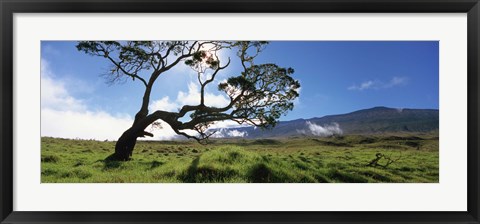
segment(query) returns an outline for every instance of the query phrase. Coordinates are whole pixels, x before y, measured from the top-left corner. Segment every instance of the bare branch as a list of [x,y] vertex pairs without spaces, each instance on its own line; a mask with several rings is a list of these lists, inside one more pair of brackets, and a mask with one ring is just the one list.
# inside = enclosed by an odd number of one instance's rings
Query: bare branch
[[[133,78],[134,79],[136,78],[140,80],[146,86],[147,86],[147,82],[141,77],[139,76],[135,73],[131,73],[126,71],[124,67],[123,67],[112,58],[110,56],[106,56],[115,66],[116,70],[114,71],[118,72],[118,70],[121,70],[123,73],[124,74]],[[112,73],[114,72],[112,69]],[[138,72],[137,70],[136,72]]]
[[224,66],[220,66],[216,68],[212,75],[210,79],[208,79],[203,83],[201,83],[200,76],[199,74],[198,78],[201,85],[201,98],[200,105],[204,105],[204,101],[205,89],[206,85],[207,85],[213,81],[218,72],[224,69],[229,66],[230,62],[230,58],[229,57],[227,64]]

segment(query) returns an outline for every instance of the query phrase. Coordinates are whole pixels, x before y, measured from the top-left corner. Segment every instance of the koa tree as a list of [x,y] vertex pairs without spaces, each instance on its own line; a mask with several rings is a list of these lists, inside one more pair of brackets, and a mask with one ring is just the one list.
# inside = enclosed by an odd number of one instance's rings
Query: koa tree
[[[292,68],[284,68],[272,63],[260,64],[254,63],[255,58],[259,55],[268,43],[259,41],[122,41],[81,41],[75,46],[78,50],[90,55],[105,58],[111,65],[105,76],[110,83],[131,80],[141,82],[144,87],[144,91],[141,106],[134,119],[132,126],[125,131],[119,138],[116,144],[114,153],[107,158],[108,160],[127,161],[131,156],[138,137],[154,136],[145,130],[149,125],[158,124],[159,120],[165,122],[178,134],[198,141],[203,144],[213,132],[208,130],[209,126],[217,121],[232,120],[241,124],[248,124],[263,128],[274,127],[278,118],[293,108],[293,100],[298,96],[299,82],[291,77],[294,71]],[[155,83],[159,76],[176,66],[181,66],[180,62],[190,67],[198,74],[198,80],[200,87],[200,98],[197,105],[184,105],[176,111],[149,111],[150,96]],[[209,106],[205,101],[206,86],[214,82],[215,77],[233,62],[238,63],[240,69],[239,74],[231,76],[224,82],[218,83],[218,90],[224,93],[229,99],[229,104],[222,107]],[[229,51],[233,58],[229,58],[221,61],[218,55],[225,51]],[[188,133],[184,130],[194,130],[196,134]]]

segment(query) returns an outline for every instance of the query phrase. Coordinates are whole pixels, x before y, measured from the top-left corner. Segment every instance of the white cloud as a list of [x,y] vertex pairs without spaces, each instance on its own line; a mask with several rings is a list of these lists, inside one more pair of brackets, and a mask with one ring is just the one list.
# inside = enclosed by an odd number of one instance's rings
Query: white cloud
[[[104,111],[92,111],[82,100],[74,98],[69,92],[65,82],[58,79],[52,72],[47,61],[42,59],[41,76],[41,135],[54,137],[105,140],[116,140],[133,123],[133,119],[130,115],[124,114],[118,114],[114,115]],[[162,129],[155,129],[153,132],[155,135],[154,139],[170,139],[176,136],[174,132],[168,125],[164,124]],[[168,101],[168,98],[163,100]]]
[[403,85],[407,83],[408,79],[405,77],[393,77],[391,81],[387,84],[387,87],[390,87],[399,85]]
[[65,81],[59,80],[52,72],[47,61],[42,59],[41,65],[41,135],[46,136],[68,138],[96,139],[99,140],[109,139],[110,140],[117,139],[123,131],[127,129],[133,120],[129,115],[112,115],[103,111],[90,111],[84,101],[71,96],[66,85]]
[[371,81],[365,81],[367,82],[363,82],[359,85],[353,85],[348,88],[350,90],[363,90],[371,88],[374,84],[374,83],[378,83],[377,82]]
[[241,125],[238,123],[232,120],[223,120],[225,121],[220,121],[216,122],[210,126],[210,129],[230,128],[246,127],[250,125],[245,124]]
[[300,97],[301,95],[302,97],[301,91],[302,87],[301,87],[297,89],[297,93],[299,94],[299,97],[298,97],[293,100],[294,106],[299,106],[301,104]]
[[[200,104],[200,87],[196,84],[191,81],[188,85],[188,92],[180,91],[178,92],[177,97],[175,101],[170,100],[169,96],[166,96],[158,100],[153,101],[149,106],[149,111],[162,110],[167,111],[174,112],[178,111],[182,106],[187,105],[196,105]],[[231,101],[225,96],[212,94],[214,93],[205,92],[205,105],[209,106],[218,107],[224,107],[228,105]]]
[[[188,92],[180,91],[178,92],[177,97],[175,101],[170,100],[170,99],[167,95],[159,100],[153,101],[149,106],[149,111],[161,110],[175,112],[179,110],[182,106],[187,105],[196,105],[200,104],[200,87],[196,84],[191,81],[188,85]],[[228,105],[230,101],[226,96],[220,95],[216,95],[209,92],[205,92],[205,105],[209,106],[218,107],[224,107]]]
[[160,122],[160,127],[156,127],[154,128],[150,125],[151,126],[147,127],[146,131],[148,131],[154,135],[154,137],[147,137],[139,139],[141,140],[170,140],[175,139],[181,137],[179,136],[178,136],[168,124],[160,120],[157,122]]
[[67,110],[65,111],[47,108],[42,108],[41,113],[41,118],[42,122],[41,129],[42,136],[47,136],[67,138],[95,139],[98,140],[116,140],[132,123],[133,119],[128,116],[112,116],[112,115],[102,111],[95,112],[89,111],[71,111]]
[[[181,91],[178,93],[176,103],[180,104],[181,105],[198,105],[200,102],[201,95],[200,93],[200,89],[199,85],[192,82],[190,82],[188,86],[188,92],[185,92]],[[221,95],[217,95],[207,92],[206,92],[204,98],[205,96],[205,105],[209,106],[218,107],[224,107],[228,105],[230,101],[226,96]]]
[[236,130],[232,130],[228,132],[228,136],[229,135],[233,137],[243,137],[247,136],[247,132],[243,132]]
[[[251,127],[251,125],[245,124],[240,124],[232,120],[223,120],[225,121],[220,121],[216,122],[209,127],[208,131],[212,132],[215,131],[215,133],[210,137],[215,138],[226,138],[230,137],[231,138],[244,137],[248,136],[248,135],[247,131],[241,131],[234,129],[236,128],[247,127]],[[254,131],[258,127],[254,126],[253,126]]]
[[356,90],[361,91],[369,89],[384,89],[393,87],[407,84],[408,78],[404,77],[393,77],[390,81],[386,82],[384,82],[376,80],[370,80],[363,82],[360,84],[355,84],[349,87],[348,86],[348,90]]
[[78,111],[86,109],[82,101],[74,98],[68,92],[64,82],[56,80],[49,67],[49,63],[45,60],[41,60],[41,108],[51,108],[59,110],[74,110]]
[[152,111],[160,110],[174,112],[178,110],[179,109],[179,105],[173,102],[172,103],[167,95],[159,100],[153,101],[149,106],[149,110]]
[[343,132],[340,127],[338,123],[333,123],[330,125],[326,125],[324,126],[318,125],[309,121],[306,122],[307,128],[308,129],[298,130],[297,131],[298,133],[305,134],[311,134],[317,136],[331,136],[337,134],[343,134]]
[[223,128],[216,130],[216,132],[210,137],[215,138],[238,138],[245,137],[249,134],[245,131],[231,130],[227,128]]

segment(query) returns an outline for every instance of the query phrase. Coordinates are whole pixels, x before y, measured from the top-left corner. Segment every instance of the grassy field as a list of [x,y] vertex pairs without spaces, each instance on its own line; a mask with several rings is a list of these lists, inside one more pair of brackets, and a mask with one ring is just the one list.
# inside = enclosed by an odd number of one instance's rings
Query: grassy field
[[113,151],[115,142],[107,142],[83,140],[72,140],[42,137],[41,151],[41,178],[43,183],[175,183],[179,182],[198,183],[254,183],[258,182],[287,183],[372,183],[377,182],[400,183],[407,182],[420,183],[431,182],[435,183],[439,181],[439,170],[438,135],[398,135],[356,136],[343,136],[320,138],[303,137],[299,138],[246,140],[242,139],[216,140],[207,145],[201,145],[193,141],[170,141],[154,142],[138,141],[133,156],[133,160],[126,162],[103,161]]

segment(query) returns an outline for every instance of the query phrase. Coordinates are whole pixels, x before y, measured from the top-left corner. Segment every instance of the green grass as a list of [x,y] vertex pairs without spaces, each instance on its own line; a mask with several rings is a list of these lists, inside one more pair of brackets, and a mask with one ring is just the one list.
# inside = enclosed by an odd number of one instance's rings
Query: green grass
[[[154,142],[138,141],[131,161],[124,162],[105,161],[104,159],[113,152],[115,142],[72,140],[42,137],[41,168],[41,178],[43,183],[213,183],[371,183],[379,182],[386,183],[427,183],[439,183],[439,169],[438,136],[425,134],[414,136],[385,135],[369,136],[342,136],[323,138],[309,138],[267,139],[247,140],[243,139],[215,140],[209,145],[201,145],[192,141],[170,141]],[[377,152],[394,159],[400,158],[385,168],[380,166],[366,166],[369,162],[376,158]],[[381,158],[379,165],[385,165],[387,161]]]

